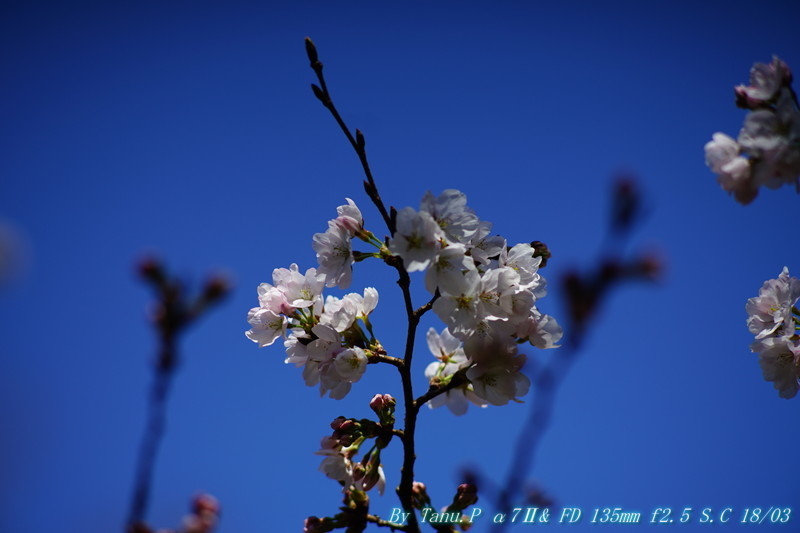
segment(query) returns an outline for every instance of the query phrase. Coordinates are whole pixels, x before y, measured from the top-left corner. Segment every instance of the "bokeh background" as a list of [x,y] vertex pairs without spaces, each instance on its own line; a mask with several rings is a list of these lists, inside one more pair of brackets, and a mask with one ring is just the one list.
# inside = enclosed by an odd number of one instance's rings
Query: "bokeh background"
[[[762,377],[745,323],[744,302],[785,265],[800,275],[797,227],[800,199],[790,188],[766,192],[745,208],[721,191],[703,161],[703,146],[717,130],[735,136],[746,114],[734,106],[732,87],[748,80],[749,67],[777,55],[800,70],[799,9],[794,2],[505,2],[372,3],[4,2],[0,12],[0,217],[19,265],[0,291],[0,532],[123,530],[157,341],[146,319],[151,296],[134,274],[135,261],[154,252],[185,278],[201,283],[206,273],[224,272],[235,282],[235,292],[186,336],[155,478],[150,523],[175,528],[195,491],[209,491],[223,502],[221,532],[301,530],[306,515],[333,515],[341,499],[337,484],[316,471],[318,442],[336,415],[366,416],[374,392],[400,393],[395,369],[372,367],[343,402],[319,397],[317,389],[304,387],[299,369],[284,365],[281,346],[259,349],[244,337],[247,312],[274,267],[316,266],[311,240],[348,196],[362,207],[370,229],[383,232],[377,212],[368,204],[357,159],[326,110],[314,98],[302,39],[309,34],[317,43],[332,93],[347,122],[365,132],[376,179],[387,204],[416,207],[425,190],[462,189],[475,211],[512,242],[543,240],[554,254],[544,273],[552,289],[540,308],[564,321],[558,278],[569,268],[590,269],[604,245],[610,182],[620,172],[639,176],[648,214],[629,246],[659,254],[668,266],[660,284],[625,286],[608,300],[558,398],[552,427],[544,440],[532,478],[560,505],[624,507],[648,518],[655,507],[732,508],[737,519],[745,507],[792,506],[796,513],[782,531],[796,531],[800,520],[800,399],[784,401]],[[507,473],[511,448],[529,404],[471,410],[459,419],[445,410],[423,411],[419,421],[417,473],[439,506],[448,503],[466,465],[498,481]],[[378,286],[382,298],[373,323],[385,346],[398,353],[405,335],[399,290],[389,269],[362,263],[352,287]],[[372,502],[382,513],[396,505],[399,455],[395,450],[385,460],[390,490]],[[432,315],[420,329],[415,390],[424,391],[425,331],[437,322]],[[703,527],[689,524],[672,526],[686,532]]]

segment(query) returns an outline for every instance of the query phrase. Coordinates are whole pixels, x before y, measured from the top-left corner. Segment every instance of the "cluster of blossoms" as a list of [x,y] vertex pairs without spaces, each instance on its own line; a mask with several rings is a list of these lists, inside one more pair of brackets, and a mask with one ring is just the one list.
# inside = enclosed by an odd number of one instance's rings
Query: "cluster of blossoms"
[[800,300],[800,280],[789,276],[788,268],[784,267],[778,278],[765,281],[757,296],[748,300],[746,308],[749,315],[747,323],[749,329],[756,337],[750,349],[759,355],[759,360],[765,380],[772,382],[782,398],[792,398],[797,394],[800,384],[800,311],[798,307]]
[[[364,228],[361,212],[351,199],[337,209],[338,217],[329,221],[327,230],[312,237],[320,268],[299,272],[297,265],[273,271],[273,284],[263,283],[258,288],[260,306],[250,310],[248,338],[264,347],[283,336],[288,362],[302,367],[307,386],[320,385],[321,394],[340,400],[362,376],[368,362],[386,353],[374,336],[369,318],[377,303],[378,292],[368,287],[363,294],[351,293],[340,299],[331,295],[322,300],[323,287],[349,288],[354,263],[374,256],[390,263],[400,258],[408,272],[425,271],[425,286],[434,296],[433,310],[447,326],[440,335],[434,330],[428,331],[428,345],[437,361],[428,366],[425,373],[433,386],[451,386],[428,405],[447,405],[456,415],[465,413],[469,400],[477,405],[503,405],[527,394],[531,382],[521,372],[526,356],[518,352],[518,344],[526,341],[539,348],[555,348],[563,333],[555,320],[537,310],[536,301],[545,295],[545,281],[537,272],[546,251],[525,242],[509,247],[503,237],[490,235],[492,224],[479,219],[466,204],[466,196],[458,190],[445,190],[439,197],[426,193],[418,211],[409,206],[397,213],[395,234],[385,244]],[[377,248],[377,252],[365,253],[351,249],[355,237]]]
[[447,405],[454,414],[464,414],[470,401],[478,405],[503,405],[526,394],[530,385],[529,379],[520,372],[525,363],[525,355],[518,352],[518,343],[527,341],[539,348],[554,348],[563,334],[555,319],[539,312],[535,302],[545,294],[545,281],[538,273],[543,251],[525,243],[509,247],[503,237],[490,235],[492,224],[479,219],[466,203],[466,195],[452,188],[435,197],[429,192],[423,197],[419,211],[408,207],[397,213],[397,231],[387,246],[391,253],[402,258],[408,271],[425,271],[425,286],[435,297],[433,311],[448,326],[439,334],[432,328],[428,333],[428,346],[438,361],[427,366],[426,374],[432,385],[443,386],[456,379],[458,384],[428,404],[432,407]]
[[289,269],[280,268],[273,271],[273,284],[263,283],[258,288],[260,306],[249,310],[248,321],[252,328],[245,335],[262,347],[272,345],[278,337],[283,337],[287,356],[285,363],[304,367],[303,376],[308,387],[319,384],[321,395],[328,393],[332,398],[341,399],[350,391],[352,383],[357,382],[365,372],[369,353],[381,349],[371,333],[367,336],[361,323],[370,331],[369,315],[378,303],[378,292],[373,288],[366,288],[364,294],[350,293],[341,298],[330,295],[323,301],[322,292],[326,277],[312,267],[301,275],[296,264],[292,264]]
[[[321,449],[316,453],[324,458],[318,469],[326,475],[342,484],[345,505],[340,513],[332,517],[319,518],[313,515],[305,520],[304,533],[325,533],[335,529],[348,527],[353,519],[353,512],[360,508],[366,509],[365,505],[369,500],[366,492],[376,487],[380,495],[384,493],[386,482],[381,462],[381,451],[386,448],[394,435],[395,411],[396,401],[390,394],[376,394],[370,402],[370,407],[378,416],[379,421],[338,417],[331,424],[334,433],[321,439]],[[359,461],[353,459],[371,438],[375,441]]]
[[289,269],[281,268],[273,270],[273,284],[263,283],[258,287],[259,306],[249,310],[248,321],[252,328],[246,332],[247,337],[262,347],[272,345],[279,337],[283,337],[287,356],[285,362],[304,367],[303,376],[308,387],[319,384],[321,395],[328,393],[332,398],[341,399],[350,391],[351,385],[359,380],[365,371],[369,355],[381,352],[382,348],[373,336],[369,316],[378,303],[378,291],[373,288],[366,288],[363,294],[351,293],[341,298],[330,295],[323,300],[322,292],[325,286],[348,287],[351,279],[353,256],[350,241],[355,234],[365,235],[360,212],[353,202],[348,199],[348,205],[338,207],[339,217],[330,221],[328,231],[314,236],[314,245],[320,261],[320,269],[309,268],[303,275],[294,263]]
[[[321,442],[321,448],[316,454],[325,456],[319,468],[327,477],[341,482],[345,491],[351,490],[368,491],[376,486],[381,495],[385,488],[385,477],[380,462],[380,451],[388,445],[391,438],[395,420],[394,415],[396,400],[389,394],[376,394],[370,402],[370,407],[379,416],[380,422],[365,419],[357,420],[339,416],[331,423],[332,435],[324,437]],[[375,443],[359,462],[354,462],[353,458],[367,441],[374,438]]]
[[718,181],[723,189],[733,194],[739,203],[748,204],[755,198],[761,185],[775,190],[783,185],[792,184],[800,191],[800,114],[797,97],[791,86],[792,74],[788,66],[775,56],[770,64],[756,63],[751,70],[749,86],[740,85],[735,88],[737,105],[750,110],[736,141],[723,133],[714,133],[713,140],[705,145],[706,164],[718,175]]

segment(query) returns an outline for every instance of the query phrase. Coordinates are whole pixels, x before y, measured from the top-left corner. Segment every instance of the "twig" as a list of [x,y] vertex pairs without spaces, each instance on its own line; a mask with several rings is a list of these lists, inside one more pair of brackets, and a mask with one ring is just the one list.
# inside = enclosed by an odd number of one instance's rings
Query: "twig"
[[355,138],[340,115],[333,102],[322,71],[324,66],[318,59],[316,49],[310,38],[306,38],[305,43],[311,66],[315,73],[320,84],[319,87],[312,84],[312,88],[315,95],[331,113],[357,154],[367,180],[364,185],[366,192],[378,209],[393,237],[396,227],[380,197],[368,162],[365,147],[365,140],[362,133],[357,128]]
[[[415,460],[415,431],[417,414],[419,410],[414,401],[411,369],[416,332],[420,318],[433,302],[433,300],[415,312],[410,291],[410,278],[400,257],[392,257],[386,261],[397,270],[399,278],[397,282],[402,291],[408,322],[406,342],[402,366],[396,365],[401,376],[405,409],[403,445],[404,449],[400,483],[397,492],[402,506],[409,516],[405,531],[412,533],[419,533],[419,526],[412,499],[413,471]],[[396,229],[395,217],[389,214],[379,194],[367,159],[364,136],[357,128],[355,137],[339,113],[334,104],[323,75],[323,66],[312,41],[306,37],[306,49],[312,70],[315,72],[320,85],[311,85],[315,95],[330,112],[357,154],[367,179],[364,183],[366,192],[380,213],[391,235],[395,235]]]
[[[127,523],[129,528],[144,523],[148,504],[151,484],[156,459],[161,440],[165,429],[167,400],[174,373],[173,366],[167,369],[159,368],[156,373],[152,387],[149,406],[148,422],[142,439],[136,471],[136,480]],[[175,358],[170,346],[170,352],[170,357]]]
[[[508,474],[497,499],[497,508],[499,512],[507,513],[512,507],[512,500],[520,490],[526,478],[534,465],[538,449],[549,425],[557,391],[565,376],[575,359],[576,352],[565,347],[562,352],[553,357],[537,376],[534,403],[528,414],[528,418],[522,426],[522,430],[517,439]],[[499,533],[505,529],[506,523],[500,522],[493,525],[492,531]]]
[[140,264],[140,273],[144,280],[151,284],[159,295],[159,307],[153,322],[160,336],[160,352],[154,368],[155,374],[150,396],[147,424],[142,439],[136,470],[134,488],[125,531],[132,533],[150,531],[145,522],[156,459],[166,424],[166,412],[168,396],[178,363],[177,340],[186,327],[202,315],[207,309],[221,300],[229,290],[227,282],[221,278],[213,278],[208,281],[199,295],[190,301],[186,299],[183,287],[179,280],[168,278],[161,264],[151,259]]
[[451,390],[461,385],[465,382],[466,369],[462,369],[455,373],[447,384],[442,386],[431,386],[428,391],[415,400],[414,404],[418,409],[423,405],[434,398]]
[[386,355],[378,354],[374,354],[369,356],[369,360],[373,360],[376,362],[381,362],[390,364],[398,368],[402,368],[405,363],[402,359]]

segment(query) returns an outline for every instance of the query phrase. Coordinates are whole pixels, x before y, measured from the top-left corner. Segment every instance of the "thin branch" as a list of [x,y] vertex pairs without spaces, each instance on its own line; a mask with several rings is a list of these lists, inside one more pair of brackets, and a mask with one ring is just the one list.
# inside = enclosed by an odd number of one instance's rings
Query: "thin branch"
[[427,312],[431,309],[434,303],[439,299],[440,295],[438,288],[430,301],[425,304],[414,311],[415,316],[419,319]]
[[355,151],[358,157],[367,180],[364,185],[366,192],[378,209],[392,236],[396,232],[396,227],[380,197],[367,158],[365,147],[365,140],[363,135],[357,128],[355,138],[339,113],[334,104],[326,83],[323,73],[323,64],[317,59],[315,47],[310,39],[306,37],[306,46],[312,69],[315,73],[320,84],[319,87],[312,85],[315,95],[330,112]]
[[142,278],[154,288],[159,297],[159,306],[152,322],[160,337],[160,348],[154,369],[155,374],[150,396],[147,422],[141,443],[136,469],[134,487],[126,527],[128,533],[151,531],[145,522],[156,459],[166,424],[167,401],[178,362],[177,344],[179,336],[189,325],[222,299],[229,290],[228,284],[222,277],[215,277],[208,280],[200,294],[190,300],[186,298],[183,284],[177,279],[170,279],[161,264],[152,258],[143,262],[139,267]]
[[[539,373],[536,380],[535,394],[533,407],[529,411],[527,420],[522,426],[522,430],[517,439],[508,474],[498,497],[497,507],[500,512],[508,512],[512,507],[512,500],[520,490],[526,478],[534,465],[538,449],[549,425],[555,402],[555,397],[559,387],[575,359],[576,352],[565,347],[564,351],[552,358],[549,363]],[[502,532],[505,528],[506,523],[496,523],[491,530],[497,533]]]
[[[401,504],[406,512],[410,513],[404,531],[419,533],[420,529],[413,503],[412,492],[414,476],[413,471],[415,460],[415,431],[418,409],[414,402],[411,368],[416,332],[420,317],[427,310],[426,305],[432,305],[433,300],[416,312],[413,305],[410,290],[410,277],[400,257],[392,257],[386,261],[397,270],[399,278],[397,282],[402,291],[408,322],[406,342],[402,366],[396,364],[401,376],[405,409],[403,448],[403,464],[401,470],[401,480],[397,491]],[[312,85],[314,94],[330,112],[345,135],[358,156],[367,179],[364,184],[366,192],[379,211],[391,235],[396,233],[396,218],[390,215],[379,195],[366,155],[364,135],[358,130],[353,135],[336,108],[334,104],[323,75],[323,65],[319,60],[315,46],[310,39],[306,37],[306,48],[311,66],[321,86]]]
[[[157,455],[165,428],[167,399],[174,374],[174,365],[167,368],[159,367],[155,376],[151,392],[147,425],[142,439],[136,471],[136,479],[127,524],[130,529],[139,524],[143,524],[149,501],[150,489]],[[170,351],[169,358],[174,360],[174,353],[171,347],[164,349]]]
[[370,362],[378,362],[387,363],[392,365],[398,368],[402,368],[406,363],[402,359],[386,355],[378,354],[374,354],[369,356]]
[[434,398],[451,390],[465,383],[466,368],[455,373],[449,382],[442,386],[431,386],[428,391],[414,401],[414,405],[418,410],[423,405]]

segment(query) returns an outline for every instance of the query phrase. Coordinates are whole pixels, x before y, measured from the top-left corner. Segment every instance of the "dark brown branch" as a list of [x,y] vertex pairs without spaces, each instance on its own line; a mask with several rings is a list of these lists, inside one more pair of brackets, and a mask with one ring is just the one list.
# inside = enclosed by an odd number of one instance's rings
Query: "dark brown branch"
[[[165,368],[159,366],[156,371],[150,397],[148,420],[142,440],[137,464],[135,484],[127,523],[129,530],[144,523],[149,500],[150,488],[152,484],[152,478],[159,446],[165,429],[167,400],[174,373],[175,365]],[[170,353],[162,353],[162,360],[165,356],[174,361],[175,355],[172,347],[165,347],[164,350]]]
[[[401,376],[405,409],[403,448],[403,465],[401,471],[401,480],[397,491],[401,504],[405,511],[410,513],[405,531],[416,533],[420,531],[416,513],[413,506],[412,491],[414,476],[413,471],[415,459],[415,431],[418,409],[414,403],[411,369],[416,332],[420,317],[432,305],[433,300],[416,312],[413,305],[410,290],[410,277],[400,257],[392,257],[386,261],[397,270],[399,278],[397,282],[402,291],[408,322],[405,351],[402,366],[396,364]],[[396,216],[390,216],[379,194],[366,156],[365,139],[362,133],[357,128],[355,137],[342,118],[334,104],[323,74],[323,66],[312,41],[306,37],[306,47],[311,67],[315,73],[320,85],[312,85],[314,94],[330,112],[357,154],[366,178],[364,185],[366,192],[379,211],[391,235],[396,233]]]
[[323,73],[323,66],[317,57],[315,48],[310,38],[306,38],[306,46],[312,70],[316,73],[320,86],[312,85],[313,93],[330,112],[355,151],[358,157],[367,180],[364,184],[366,192],[379,211],[391,234],[394,235],[396,228],[394,221],[390,216],[378,192],[367,158],[364,135],[356,128],[356,137],[352,134],[350,129],[344,121],[335,106],[327,86]]
[[427,312],[431,309],[433,305],[440,296],[440,291],[439,293],[438,287],[436,291],[431,299],[427,303],[420,307],[414,312],[415,316],[419,319]]
[[423,405],[434,398],[451,390],[465,383],[465,377],[467,369],[466,368],[456,372],[448,383],[442,386],[431,386],[428,391],[414,401],[414,405],[418,410]]

